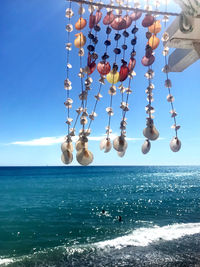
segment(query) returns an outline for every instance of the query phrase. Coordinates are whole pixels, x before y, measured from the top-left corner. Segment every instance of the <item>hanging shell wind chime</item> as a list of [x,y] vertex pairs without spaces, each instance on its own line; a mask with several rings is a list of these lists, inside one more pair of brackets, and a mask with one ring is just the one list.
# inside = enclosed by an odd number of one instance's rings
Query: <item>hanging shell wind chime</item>
[[[159,35],[162,29],[162,21],[165,27],[168,20],[167,11],[167,0],[164,15],[163,20],[157,19],[159,0],[155,0],[155,15],[149,3],[149,0],[146,0],[146,6],[140,9],[141,5],[139,0],[134,0],[134,6],[130,10],[130,2],[127,0],[111,0],[108,6],[100,2],[96,3],[92,1],[90,3],[82,1],[78,3],[78,11],[75,15],[71,7],[74,0],[71,0],[65,14],[67,21],[66,29],[67,35],[66,52],[67,50],[66,78],[64,82],[64,88],[66,91],[66,99],[64,103],[67,110],[67,134],[64,141],[61,146],[62,155],[61,159],[64,164],[70,164],[73,160],[73,154],[74,150],[73,145],[74,138],[76,138],[75,148],[76,152],[76,159],[79,164],[86,166],[92,163],[94,158],[93,153],[89,150],[88,141],[90,138],[92,124],[97,116],[97,111],[102,94],[106,95],[105,88],[108,88],[109,104],[106,109],[108,117],[108,123],[106,127],[105,137],[100,142],[100,149],[106,153],[110,152],[113,146],[119,157],[124,157],[128,146],[126,138],[127,120],[127,113],[129,110],[129,102],[133,89],[137,90],[132,82],[135,75],[136,61],[147,69],[145,76],[148,82],[146,90],[147,100],[148,103],[145,108],[147,116],[146,121],[146,126],[143,131],[145,139],[141,149],[143,154],[147,154],[151,148],[151,142],[158,139],[159,133],[154,124],[154,107],[152,106],[154,85],[152,82],[155,74],[152,67],[156,60],[155,50],[159,47],[160,43]],[[172,127],[175,131],[175,135],[170,142],[170,149],[174,152],[180,151],[181,146],[181,142],[178,137],[178,131],[180,127],[176,121],[177,114],[174,108],[174,98],[171,92],[172,83],[169,77],[168,55],[169,49],[166,45],[169,37],[166,31],[162,35],[162,40],[164,48],[163,53],[165,60],[165,65],[162,71],[166,74],[165,86],[168,91],[167,100],[171,106],[170,114],[174,121]],[[118,101],[118,94],[121,99],[119,107],[120,107],[122,117],[119,124],[120,134],[112,140],[112,134],[111,124],[114,113],[113,105]],[[136,59],[136,48],[139,26],[141,26],[146,29],[146,44],[144,56],[140,59]],[[77,76],[80,80],[79,93],[77,100],[73,101],[69,94],[72,89],[72,83],[77,85]],[[79,58],[79,69],[76,79],[71,71],[72,67],[70,59],[75,66],[77,55]],[[71,110],[79,102],[79,106],[76,107],[76,114],[75,119],[71,118],[72,113]],[[76,136],[77,123],[80,122],[80,130]],[[88,5],[89,17],[85,9],[84,4]],[[93,93],[94,101],[91,105],[91,97]],[[105,40],[102,47],[102,38]],[[75,48],[72,54],[73,44]],[[91,113],[87,112],[91,107]],[[102,32],[106,32],[104,37]],[[98,42],[100,37],[101,43]]]

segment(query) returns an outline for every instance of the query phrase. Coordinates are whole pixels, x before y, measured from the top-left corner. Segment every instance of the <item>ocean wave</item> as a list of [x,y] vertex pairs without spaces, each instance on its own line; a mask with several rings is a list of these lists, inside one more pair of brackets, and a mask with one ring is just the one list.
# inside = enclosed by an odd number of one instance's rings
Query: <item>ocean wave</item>
[[[146,249],[145,247],[158,242],[169,241],[200,233],[200,223],[189,223],[183,224],[174,224],[161,227],[157,226],[153,226],[140,228],[134,230],[130,233],[116,238],[94,243],[92,243],[81,245],[76,245],[69,247],[64,245],[52,248],[47,248],[42,251],[35,252],[35,253],[14,258],[0,258],[0,266],[12,266],[16,267],[21,266],[25,267],[34,266],[46,266],[50,267],[65,266],[72,266],[71,263],[75,262],[73,266],[79,266],[81,262],[85,264],[84,266],[92,266],[88,264],[92,261],[96,262],[94,266],[105,266],[97,264],[98,260],[103,263],[107,260],[114,260],[119,253],[119,261],[121,259],[129,261],[131,259],[125,257],[133,257],[131,248],[131,254],[126,250],[130,247],[136,247]],[[167,255],[160,254],[156,251],[155,261],[156,260],[164,257],[166,261],[171,261],[177,259]],[[147,261],[154,260],[150,254],[145,256]],[[110,251],[113,258],[111,259],[109,255]],[[144,255],[141,253],[141,260]],[[122,249],[121,253],[117,252]],[[126,266],[128,265],[118,265],[120,266]],[[116,263],[115,266],[118,266]]]
[[14,262],[14,259],[4,258],[5,259],[1,258],[0,259],[0,266],[6,266],[11,263]]
[[113,239],[100,242],[96,243],[97,248],[113,247],[119,249],[123,247],[132,246],[147,246],[154,242],[161,241],[161,240],[168,241],[181,238],[188,235],[192,235],[200,233],[200,223],[190,223],[186,224],[182,223],[183,224],[176,224],[164,226],[163,227],[155,226],[147,228],[139,228],[135,230],[131,233],[127,235],[123,236]]

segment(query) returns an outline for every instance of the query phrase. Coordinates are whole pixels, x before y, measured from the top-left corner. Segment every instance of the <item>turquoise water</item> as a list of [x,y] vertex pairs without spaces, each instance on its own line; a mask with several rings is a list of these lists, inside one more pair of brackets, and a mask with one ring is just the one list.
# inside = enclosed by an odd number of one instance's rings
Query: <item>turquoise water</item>
[[[83,167],[14,167],[12,168],[0,168],[0,266],[134,266],[200,266],[200,167]],[[117,220],[122,216],[122,221]],[[105,210],[104,215],[101,210]]]

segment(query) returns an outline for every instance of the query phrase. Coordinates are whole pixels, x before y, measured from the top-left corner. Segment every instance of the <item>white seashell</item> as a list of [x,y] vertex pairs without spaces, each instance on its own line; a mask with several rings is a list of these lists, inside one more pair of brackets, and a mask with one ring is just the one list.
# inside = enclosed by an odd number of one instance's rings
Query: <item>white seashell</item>
[[148,139],[153,141],[157,139],[159,137],[159,133],[155,127],[156,126],[151,126],[153,127],[148,127],[144,128],[143,133],[144,136]]
[[63,152],[61,156],[61,159],[64,164],[70,164],[73,160],[73,154],[68,150],[67,150]]
[[181,141],[177,138],[179,137],[173,137],[170,143],[170,149],[174,152],[178,152],[180,150],[181,146]]
[[117,153],[119,157],[124,157],[124,156],[126,152],[126,150],[119,152],[117,152]]
[[72,32],[73,30],[73,25],[71,24],[67,24],[66,27],[66,31],[68,32]]
[[92,163],[93,159],[93,155],[89,150],[84,148],[84,149],[79,150],[76,155],[76,158],[78,162],[82,165],[86,166]]
[[85,148],[87,149],[88,147],[88,143],[86,142],[84,142],[80,140],[79,139],[76,143],[75,147],[77,151],[81,150]]
[[84,48],[80,48],[78,53],[78,57],[79,55],[80,57],[84,56]]
[[67,150],[70,150],[68,151],[73,152],[73,146],[72,142],[66,142],[68,141],[64,142],[61,144],[61,151],[64,152]]
[[105,138],[101,140],[100,145],[100,150],[104,150],[104,153],[108,153],[111,149],[112,148],[112,144],[110,138]]
[[145,154],[146,154],[150,151],[151,145],[150,141],[148,139],[146,140],[145,141],[142,146],[142,153]]
[[78,14],[81,15],[83,15],[85,12],[85,8],[81,6],[80,6],[78,10]]
[[128,145],[124,137],[123,136],[120,136],[116,137],[113,141],[113,145],[114,149],[118,151],[118,152],[122,152],[126,150],[128,146]]
[[68,18],[72,18],[74,14],[74,13],[71,8],[67,8],[66,11],[65,16]]

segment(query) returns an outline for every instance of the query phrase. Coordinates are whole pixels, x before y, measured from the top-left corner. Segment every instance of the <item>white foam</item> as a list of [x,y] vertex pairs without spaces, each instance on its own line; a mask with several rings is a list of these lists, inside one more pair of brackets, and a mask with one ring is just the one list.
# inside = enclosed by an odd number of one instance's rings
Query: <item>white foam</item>
[[1,266],[5,266],[11,263],[13,263],[13,259],[6,258],[2,259],[4,258],[0,258],[0,266],[3,265]]
[[97,248],[113,247],[119,249],[123,247],[132,246],[147,246],[152,243],[158,241],[163,240],[168,241],[180,238],[189,235],[200,233],[200,223],[190,223],[186,224],[177,224],[169,225],[161,227],[157,226],[146,228],[139,228],[135,230],[130,234],[121,237],[96,243]]

